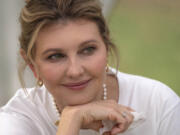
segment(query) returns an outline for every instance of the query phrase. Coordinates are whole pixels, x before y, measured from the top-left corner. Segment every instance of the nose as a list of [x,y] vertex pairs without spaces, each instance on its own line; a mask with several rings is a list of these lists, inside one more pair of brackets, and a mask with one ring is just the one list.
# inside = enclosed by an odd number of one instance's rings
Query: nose
[[72,79],[76,79],[82,76],[84,71],[84,69],[81,61],[80,61],[76,59],[72,59],[68,61],[70,62],[69,63],[67,69],[67,76]]

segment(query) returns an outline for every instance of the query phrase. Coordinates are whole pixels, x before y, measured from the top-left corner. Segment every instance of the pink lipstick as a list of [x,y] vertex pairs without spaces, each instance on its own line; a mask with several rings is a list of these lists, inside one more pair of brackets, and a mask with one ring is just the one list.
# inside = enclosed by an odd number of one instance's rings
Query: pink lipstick
[[91,80],[83,80],[85,81],[76,82],[72,82],[64,84],[62,85],[65,87],[72,90],[81,90],[85,88],[86,86],[87,88],[87,86],[90,81]]

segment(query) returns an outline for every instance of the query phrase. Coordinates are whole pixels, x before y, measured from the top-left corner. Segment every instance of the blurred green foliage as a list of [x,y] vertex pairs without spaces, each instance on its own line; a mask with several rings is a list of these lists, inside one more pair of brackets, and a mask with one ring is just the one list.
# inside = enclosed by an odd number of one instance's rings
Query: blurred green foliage
[[172,88],[180,96],[180,2],[178,1],[168,2],[161,3],[155,2],[142,3],[142,1],[136,2],[138,1],[120,0],[117,4],[109,18],[108,22],[110,26],[111,34],[114,43],[118,46],[120,54],[120,70],[124,72],[141,75],[158,80],[166,84]]

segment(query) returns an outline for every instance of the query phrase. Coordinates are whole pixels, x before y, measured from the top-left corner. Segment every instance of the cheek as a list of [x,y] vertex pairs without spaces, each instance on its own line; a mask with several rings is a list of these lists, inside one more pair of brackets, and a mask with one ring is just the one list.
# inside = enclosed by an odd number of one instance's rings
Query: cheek
[[107,63],[107,59],[106,55],[100,54],[102,55],[97,55],[91,58],[92,59],[88,61],[88,67],[92,70],[90,71],[94,72],[94,74],[98,75],[102,74],[100,75],[104,74],[106,65]]
[[60,71],[63,71],[59,68],[61,67],[53,64],[49,64],[45,65],[43,63],[43,66],[40,66],[39,69],[40,76],[45,83],[55,83],[60,80],[58,79],[62,77],[60,76],[63,76],[63,72]]

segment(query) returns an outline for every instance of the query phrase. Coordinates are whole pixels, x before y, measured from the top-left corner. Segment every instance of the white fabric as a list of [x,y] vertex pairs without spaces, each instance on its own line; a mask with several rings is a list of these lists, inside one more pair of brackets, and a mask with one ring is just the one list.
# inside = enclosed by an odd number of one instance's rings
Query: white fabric
[[[118,103],[132,108],[137,112],[142,112],[145,114],[146,118],[144,122],[135,128],[130,129],[120,135],[180,135],[180,127],[179,129],[180,121],[180,99],[170,88],[163,84],[157,81],[138,76],[132,75],[127,74],[119,72],[117,76],[119,84],[119,99]],[[3,107],[0,110],[0,135],[55,135],[57,128],[54,124],[58,118],[56,112],[52,103],[52,99],[50,95],[44,87],[36,89],[32,88],[27,89],[29,93],[27,97],[22,89],[18,90],[14,97]],[[81,130],[79,134],[84,135],[96,134],[96,131],[86,130]]]
[[[145,118],[145,114],[141,112],[142,113],[135,112],[131,112],[131,113],[134,117],[132,124],[129,126],[127,130],[130,130],[136,128],[142,124],[143,124],[144,121],[145,123],[146,116]],[[112,129],[115,124],[116,126],[116,123],[111,121],[105,120],[102,121],[103,126],[104,127],[99,130],[100,135],[104,135],[102,134],[104,133],[111,130]]]

